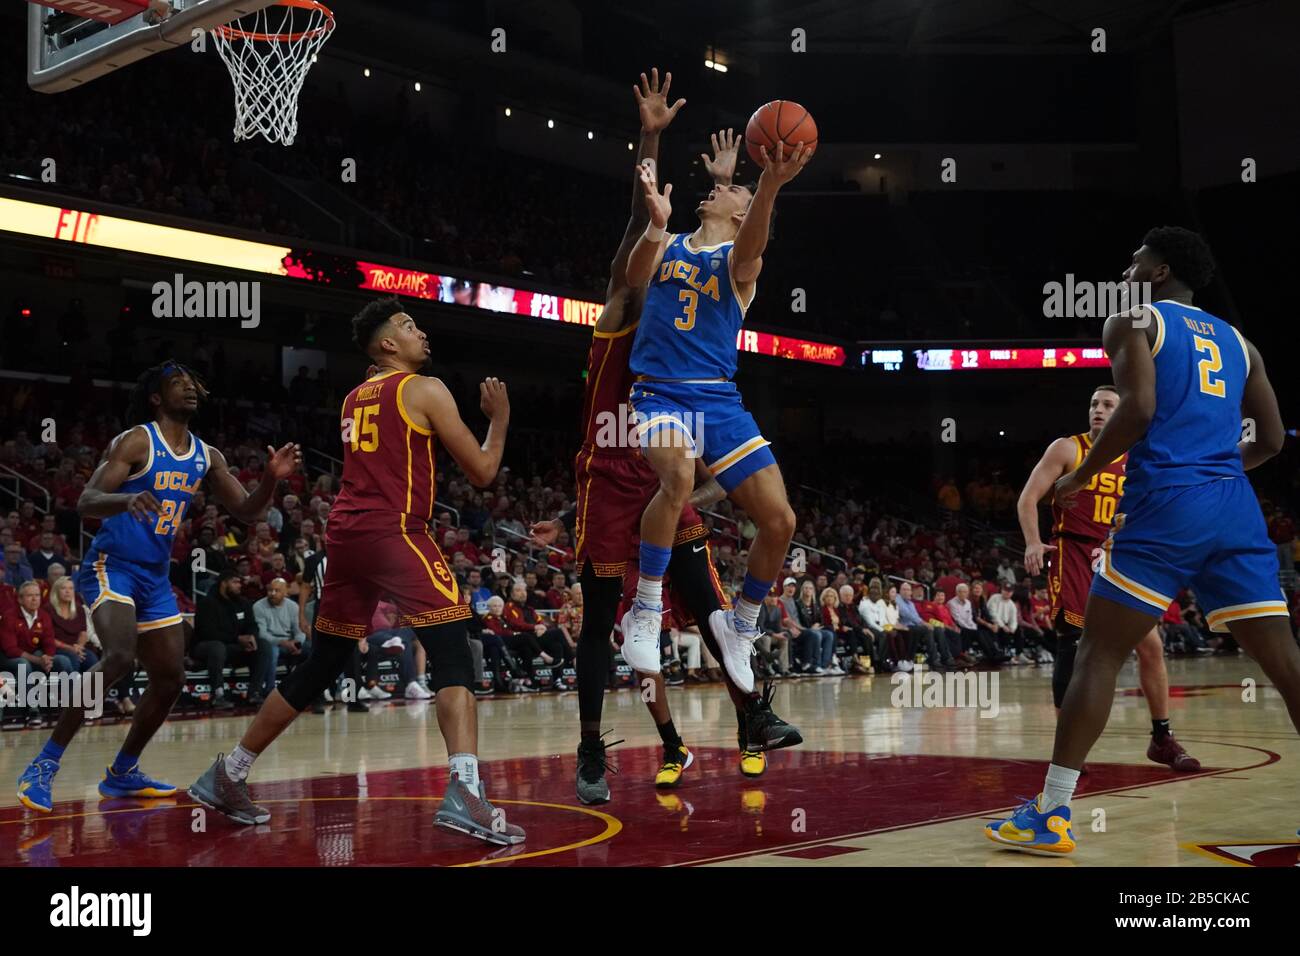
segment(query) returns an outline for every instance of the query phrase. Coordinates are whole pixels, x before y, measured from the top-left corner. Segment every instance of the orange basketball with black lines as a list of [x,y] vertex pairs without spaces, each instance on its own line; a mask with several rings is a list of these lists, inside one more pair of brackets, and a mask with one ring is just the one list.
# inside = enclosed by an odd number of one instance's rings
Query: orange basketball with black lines
[[765,164],[759,147],[766,147],[769,157],[775,157],[778,142],[784,143],[784,153],[787,158],[801,141],[804,145],[806,153],[811,154],[817,146],[818,132],[815,121],[806,108],[796,102],[785,100],[776,100],[765,104],[755,111],[747,123],[745,138],[748,155],[759,167]]

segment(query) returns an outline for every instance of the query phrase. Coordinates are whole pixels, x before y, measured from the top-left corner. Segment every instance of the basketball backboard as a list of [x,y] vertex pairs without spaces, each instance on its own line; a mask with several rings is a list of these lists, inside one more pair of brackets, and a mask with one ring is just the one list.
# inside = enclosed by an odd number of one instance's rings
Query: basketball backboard
[[171,0],[172,14],[160,23],[149,24],[144,14],[136,14],[116,23],[109,23],[117,4],[112,0],[78,0],[60,3],[62,10],[33,3],[29,4],[28,35],[28,84],[34,90],[53,94],[71,89],[151,55],[191,43],[194,30],[205,31],[267,7],[276,0]]

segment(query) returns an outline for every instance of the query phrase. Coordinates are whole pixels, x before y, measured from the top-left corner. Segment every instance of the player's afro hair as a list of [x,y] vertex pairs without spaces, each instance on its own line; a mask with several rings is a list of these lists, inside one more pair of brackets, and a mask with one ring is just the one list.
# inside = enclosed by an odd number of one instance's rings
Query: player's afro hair
[[352,320],[353,340],[359,349],[367,354],[377,329],[386,323],[395,315],[405,311],[404,307],[397,297],[393,296],[373,301],[365,306]]
[[194,382],[200,401],[207,400],[209,393],[200,377],[191,369],[173,359],[168,359],[142,372],[131,391],[128,403],[128,420],[134,424],[146,423],[154,419],[155,413],[151,403],[152,395],[160,393],[164,379],[170,375],[179,374],[187,375]]
[[1207,243],[1198,233],[1182,227],[1172,226],[1163,226],[1151,229],[1144,237],[1143,243],[1166,263],[1175,277],[1195,291],[1208,285],[1215,271],[1215,263]]

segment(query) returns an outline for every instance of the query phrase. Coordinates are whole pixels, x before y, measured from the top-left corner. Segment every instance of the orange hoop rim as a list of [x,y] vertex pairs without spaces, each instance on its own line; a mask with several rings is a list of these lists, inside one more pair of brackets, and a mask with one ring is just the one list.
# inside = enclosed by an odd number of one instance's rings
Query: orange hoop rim
[[228,24],[216,27],[213,31],[225,39],[240,39],[269,42],[298,42],[306,38],[315,38],[331,31],[334,24],[334,16],[331,10],[316,0],[276,0],[271,4],[310,10],[318,10],[323,13],[326,19],[322,25],[313,29],[295,33],[277,33],[271,34],[241,30]]

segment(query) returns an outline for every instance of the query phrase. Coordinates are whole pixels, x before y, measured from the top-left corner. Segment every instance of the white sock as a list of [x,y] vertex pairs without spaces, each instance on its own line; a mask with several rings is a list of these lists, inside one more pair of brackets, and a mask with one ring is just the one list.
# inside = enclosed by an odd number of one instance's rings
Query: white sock
[[1081,771],[1062,767],[1053,763],[1049,765],[1042,794],[1039,800],[1038,809],[1042,811],[1060,806],[1068,806],[1073,796]]
[[752,602],[747,598],[743,596],[738,599],[735,605],[735,609],[736,617],[747,624],[751,627],[756,627],[757,620],[761,605]]
[[242,781],[246,779],[252,766],[259,755],[248,750],[241,745],[237,745],[225,759],[225,769],[228,776],[235,781]]
[[476,755],[467,753],[456,753],[449,757],[449,769],[456,774],[461,783],[471,790],[476,796],[480,796],[479,784],[478,761]]
[[636,600],[652,608],[662,608],[662,579],[656,580],[650,580],[643,576],[638,578]]

